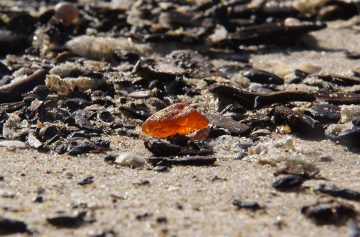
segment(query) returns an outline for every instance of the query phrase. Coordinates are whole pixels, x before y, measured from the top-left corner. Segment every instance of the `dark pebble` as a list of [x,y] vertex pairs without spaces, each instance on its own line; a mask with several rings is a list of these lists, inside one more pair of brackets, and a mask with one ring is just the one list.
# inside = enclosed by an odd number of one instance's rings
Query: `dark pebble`
[[162,216],[158,217],[156,219],[157,224],[158,223],[162,223],[160,224],[164,223],[168,223],[166,222],[168,221],[166,217]]
[[86,215],[87,214],[86,211],[84,211],[74,215],[68,214],[61,214],[53,217],[49,217],[47,218],[47,222],[54,226],[61,228],[75,228],[80,226],[86,222],[84,218]]
[[92,176],[88,176],[79,182],[78,183],[78,184],[84,186],[82,185],[87,185],[93,183],[94,181],[94,177]]
[[24,222],[16,220],[3,217],[0,217],[0,235],[7,235],[21,233],[29,232],[27,225]]
[[107,155],[106,157],[105,155],[104,161],[110,163],[114,163],[117,157],[118,156],[112,155]]
[[210,180],[211,181],[213,182],[218,181],[227,181],[227,179],[225,178],[223,178],[217,175],[215,175],[211,177]]
[[284,175],[286,176],[282,176],[274,181],[272,185],[272,187],[280,191],[289,191],[300,188],[300,187],[304,181],[304,180],[301,176],[297,175]]
[[338,203],[327,203],[323,204],[319,203],[309,206],[305,206],[301,208],[301,213],[311,220],[317,225],[342,225],[351,219],[355,218],[357,213],[351,205],[347,205]]
[[43,203],[44,201],[44,196],[40,195],[36,196],[33,200],[34,203]]
[[146,213],[139,214],[138,213],[135,217],[136,220],[141,221],[145,220],[151,217],[153,215],[150,213],[144,212]]
[[262,208],[257,202],[253,201],[241,201],[237,199],[235,200],[231,203],[239,209],[247,209],[252,211],[256,211],[260,209],[262,209]]
[[90,152],[92,149],[92,148],[91,144],[80,144],[80,145],[73,147],[70,148],[68,152],[69,155],[73,155],[74,156]]
[[323,162],[332,162],[333,160],[333,158],[329,156],[324,156],[320,158],[320,161]]

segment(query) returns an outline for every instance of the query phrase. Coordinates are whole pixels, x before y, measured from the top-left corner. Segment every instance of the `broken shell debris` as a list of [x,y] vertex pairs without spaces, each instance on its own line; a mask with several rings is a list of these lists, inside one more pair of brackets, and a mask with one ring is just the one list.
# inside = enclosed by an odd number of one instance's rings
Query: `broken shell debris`
[[[247,235],[243,230],[249,230],[249,236],[298,236],[298,229],[310,229],[312,236],[344,236],[344,227],[337,227],[353,222],[357,230],[360,197],[356,170],[360,148],[360,83],[358,34],[359,30],[359,1],[331,0],[265,0],[217,1],[205,0],[183,1],[128,0],[38,1],[0,0],[0,148],[3,152],[0,162],[0,199],[8,200],[0,208],[5,216],[0,218],[0,234],[30,233],[36,235],[116,236],[119,232],[127,236],[206,236],[230,236]],[[134,228],[134,221],[142,223],[143,228]],[[204,213],[214,216],[204,222]],[[330,228],[318,228],[318,225],[335,225]]]

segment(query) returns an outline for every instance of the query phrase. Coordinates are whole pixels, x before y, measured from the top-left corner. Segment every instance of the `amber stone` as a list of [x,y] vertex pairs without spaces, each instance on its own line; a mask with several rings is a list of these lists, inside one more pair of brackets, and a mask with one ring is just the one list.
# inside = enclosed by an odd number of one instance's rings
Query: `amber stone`
[[148,118],[144,123],[142,127],[143,132],[154,137],[159,138],[166,138],[173,135],[178,134],[185,135],[193,132],[199,130],[206,128],[208,125],[208,119],[203,115],[195,109],[191,107],[184,103],[178,103],[167,107],[164,109],[157,112]]
[[60,2],[62,3],[58,3],[55,7],[55,17],[61,21],[64,25],[68,25],[75,24],[79,21],[79,13],[76,7],[72,4],[68,2]]

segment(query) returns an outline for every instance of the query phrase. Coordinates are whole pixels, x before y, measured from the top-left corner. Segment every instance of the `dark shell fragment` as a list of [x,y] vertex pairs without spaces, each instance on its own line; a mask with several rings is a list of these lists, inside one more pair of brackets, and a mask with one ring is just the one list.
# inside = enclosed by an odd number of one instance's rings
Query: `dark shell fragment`
[[320,74],[316,76],[318,77],[318,78],[328,82],[331,82],[340,85],[345,86],[349,86],[356,85],[360,84],[360,79],[359,79],[355,77],[349,77],[333,74]]
[[185,166],[203,166],[212,165],[216,162],[216,158],[208,156],[187,156],[185,157],[150,157],[146,158],[146,161],[151,164],[155,166],[159,165],[164,166],[170,166],[174,165]]
[[103,152],[109,149],[110,145],[110,142],[105,140],[99,140],[93,141],[86,138],[80,137],[74,137],[70,138],[67,138],[65,142],[55,148],[55,152],[62,154],[67,153],[74,156],[91,152]]
[[224,97],[237,102],[241,105],[247,108],[252,109],[254,108],[255,97],[264,95],[260,93],[250,92],[240,89],[228,86],[215,84],[211,86],[210,85],[209,91],[219,97]]
[[157,80],[166,81],[174,81],[177,75],[172,73],[156,71],[147,66],[143,65],[143,63],[139,60],[136,64],[133,69],[133,73],[143,78],[143,79],[151,81],[157,79]]
[[309,22],[303,22],[298,25],[288,26],[283,23],[266,23],[242,27],[241,29],[234,33],[229,34],[227,38],[216,45],[223,46],[230,46],[236,49],[240,44],[251,45],[260,44],[264,43],[267,44],[285,42],[283,41],[289,42],[289,39],[299,37],[299,35],[305,34],[312,31],[316,31],[325,28],[326,24],[318,22],[317,23]]
[[276,92],[258,96],[255,99],[255,106],[254,104],[255,109],[261,108],[265,106],[271,105],[276,103],[280,103],[285,104],[294,101],[304,101],[311,102],[316,100],[316,98],[313,94],[306,92],[296,91],[290,92],[284,91],[280,91],[282,92]]
[[360,148],[360,127],[354,127],[352,128],[346,129],[342,131],[335,137],[332,138],[337,141],[338,141],[342,144],[347,146],[351,148]]
[[1,87],[0,88],[0,103],[12,102],[19,101],[22,99],[22,94],[30,91],[35,87],[41,84],[44,84],[47,71],[46,69],[39,69],[29,76],[25,78],[6,85]]
[[155,139],[150,139],[144,142],[146,148],[156,156],[183,156],[188,155],[193,156],[204,155],[208,155],[213,153],[212,149],[211,149],[207,147],[202,147],[201,145],[197,144],[187,145],[183,146],[175,144],[172,144],[166,141],[163,141]]
[[274,117],[275,115],[275,120],[282,120],[291,127],[291,129],[299,133],[299,135],[315,137],[323,137],[324,135],[324,129],[319,122],[304,114],[296,112],[284,106],[278,106],[275,108]]
[[333,104],[339,104],[337,105],[344,104],[348,104],[346,105],[355,104],[360,104],[360,96],[359,94],[351,93],[316,93],[315,95],[318,100],[326,101],[327,102]]
[[252,82],[256,82],[262,84],[273,84],[280,85],[284,84],[284,80],[278,76],[272,73],[261,70],[255,69],[250,69],[244,72],[244,76],[250,80]]
[[219,128],[225,129],[229,131],[231,135],[232,135],[236,136],[241,135],[241,136],[246,135],[250,132],[251,128],[245,124],[236,121],[230,118],[219,115],[211,114],[207,114],[206,116],[208,119],[210,124],[211,124]]
[[309,111],[312,117],[317,120],[323,123],[337,123],[340,119],[340,107],[336,105],[326,104],[322,104],[318,105],[315,105],[311,107]]

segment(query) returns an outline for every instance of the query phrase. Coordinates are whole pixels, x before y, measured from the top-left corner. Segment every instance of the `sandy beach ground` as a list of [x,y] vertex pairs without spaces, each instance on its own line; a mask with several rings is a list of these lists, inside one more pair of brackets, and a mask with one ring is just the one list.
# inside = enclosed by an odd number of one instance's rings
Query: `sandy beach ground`
[[[230,138],[216,154],[216,165],[208,167],[172,167],[169,172],[156,172],[149,167],[134,169],[110,165],[104,161],[105,154],[89,154],[76,157],[38,152],[27,149],[14,149],[0,148],[0,175],[4,178],[0,183],[0,208],[1,216],[22,220],[40,236],[89,236],[101,232],[109,234],[97,236],[109,236],[113,232],[120,236],[230,236],[295,236],[319,237],[348,236],[349,225],[337,226],[330,225],[318,226],[301,214],[301,207],[332,198],[314,192],[314,188],[321,183],[335,184],[341,187],[360,191],[360,156],[349,151],[344,147],[327,140],[319,141],[302,140],[291,135],[287,135],[293,144],[289,150],[281,147],[270,149],[267,153],[249,156],[242,160],[234,160]],[[319,43],[319,48],[298,51],[270,52],[252,57],[251,62],[255,64],[275,59],[290,65],[305,63],[316,64],[326,71],[345,74],[360,66],[360,60],[351,60],[346,58],[343,50],[360,52],[359,33],[349,29],[328,29],[311,34]],[[325,180],[310,180],[305,182],[302,190],[294,192],[279,192],[272,188],[272,183],[275,179],[274,172],[280,168],[284,161],[294,159],[308,162],[316,166]],[[97,220],[75,228],[56,228],[47,223],[46,218],[55,215],[59,210],[68,213],[79,211],[87,211],[87,218]],[[106,153],[115,155],[125,151],[131,151],[145,157],[150,155],[143,144],[143,140],[119,136],[105,137],[111,141],[111,151]],[[248,210],[239,210],[231,203],[236,199],[247,201],[256,201],[263,208],[255,212]],[[88,176],[93,176],[94,182],[87,185],[77,184]],[[356,210],[360,211],[360,203],[338,199],[341,202],[353,205]],[[284,139],[284,135],[272,135],[267,138],[275,142]],[[43,202],[33,202],[39,195],[44,198]]]

